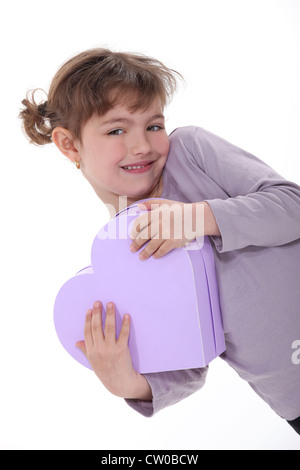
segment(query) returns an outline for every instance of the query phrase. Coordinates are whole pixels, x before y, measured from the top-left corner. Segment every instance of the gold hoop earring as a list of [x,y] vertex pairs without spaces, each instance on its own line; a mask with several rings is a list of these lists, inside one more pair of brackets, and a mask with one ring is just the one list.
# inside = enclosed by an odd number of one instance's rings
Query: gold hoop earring
[[77,169],[80,169],[80,163],[77,161],[75,161],[75,166],[76,164]]

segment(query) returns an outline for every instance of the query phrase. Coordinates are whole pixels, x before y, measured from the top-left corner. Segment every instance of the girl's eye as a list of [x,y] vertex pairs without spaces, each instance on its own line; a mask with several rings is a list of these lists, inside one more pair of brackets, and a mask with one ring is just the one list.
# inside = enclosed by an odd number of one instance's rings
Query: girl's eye
[[121,135],[121,133],[125,132],[121,129],[116,129],[108,133],[108,135],[116,135],[114,136],[118,135]]
[[149,130],[152,131],[157,131],[163,129],[162,126],[156,125],[152,125],[147,128],[148,132]]

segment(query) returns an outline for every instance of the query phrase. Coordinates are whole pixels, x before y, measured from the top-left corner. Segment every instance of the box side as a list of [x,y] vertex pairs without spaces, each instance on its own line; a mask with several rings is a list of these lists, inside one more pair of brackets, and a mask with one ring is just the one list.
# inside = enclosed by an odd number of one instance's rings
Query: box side
[[193,273],[195,294],[197,299],[198,311],[199,329],[201,333],[201,337],[204,361],[206,366],[210,362],[217,356],[214,327],[211,303],[209,288],[206,271],[201,249],[185,250],[191,262]]
[[223,353],[226,349],[224,333],[222,322],[222,318],[220,305],[219,298],[219,294],[216,275],[213,250],[207,236],[201,251],[202,256],[204,265],[206,272],[212,314],[213,328],[215,344],[216,355],[218,356]]

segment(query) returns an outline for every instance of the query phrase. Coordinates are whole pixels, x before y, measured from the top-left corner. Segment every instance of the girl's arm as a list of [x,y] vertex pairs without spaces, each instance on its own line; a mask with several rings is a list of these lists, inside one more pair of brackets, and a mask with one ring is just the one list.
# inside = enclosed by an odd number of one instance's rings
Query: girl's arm
[[296,184],[286,180],[266,164],[251,154],[200,128],[187,128],[189,136],[184,135],[184,144],[188,145],[195,165],[203,171],[218,187],[219,196],[205,198],[213,213],[221,235],[213,238],[216,248],[220,253],[243,248],[252,245],[263,247],[278,246],[292,242],[300,238],[300,187]]
[[127,404],[145,417],[151,417],[159,411],[180,401],[188,397],[199,390],[204,386],[209,366],[203,368],[161,372],[149,374],[144,374],[144,376],[151,388],[152,394],[152,400],[130,399],[126,399]]

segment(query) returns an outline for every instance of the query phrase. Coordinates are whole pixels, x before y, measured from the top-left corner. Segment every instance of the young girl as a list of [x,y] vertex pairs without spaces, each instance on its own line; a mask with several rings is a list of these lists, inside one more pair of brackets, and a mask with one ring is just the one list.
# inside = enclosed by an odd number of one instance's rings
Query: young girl
[[[300,187],[287,181],[259,159],[201,128],[187,127],[177,129],[167,136],[164,123],[164,108],[176,88],[177,73],[154,59],[137,54],[115,53],[105,49],[92,49],[73,57],[60,68],[52,81],[47,101],[39,104],[35,102],[34,92],[21,102],[24,106],[20,114],[26,132],[32,142],[41,145],[53,142],[82,172],[103,202],[118,210],[119,196],[127,196],[128,205],[146,198],[163,200],[164,206],[152,210],[161,211],[164,220],[167,207],[179,202],[183,212],[187,204],[195,211],[201,204],[204,212],[204,234],[209,236],[214,252],[226,346],[226,352],[221,356],[278,415],[286,419],[300,435],[300,363],[298,351],[300,336]],[[112,393],[125,398],[128,404],[145,416],[150,416],[163,408],[183,399],[203,386],[208,368],[175,371],[141,375],[134,371],[127,343],[130,327],[130,316],[125,314],[119,338],[115,334],[115,307],[112,300],[106,307],[106,320],[104,332],[101,325],[101,299],[95,299],[95,303],[87,313],[83,340],[76,344],[87,356],[97,376]],[[146,261],[149,256],[160,257],[177,247],[185,245],[189,240],[151,236],[151,205],[145,204],[149,212],[139,217],[132,233],[132,251]]]

